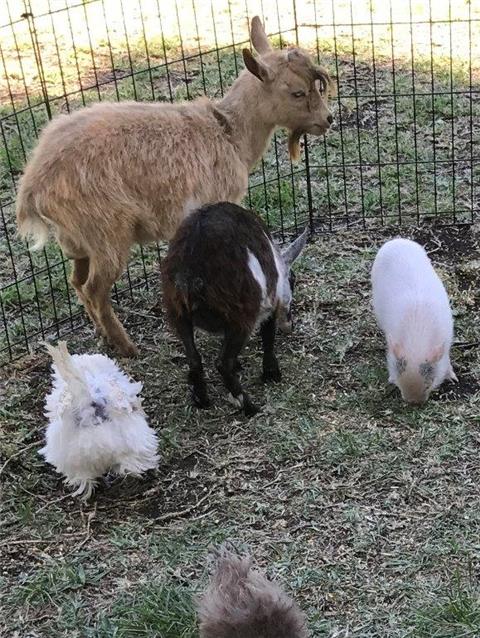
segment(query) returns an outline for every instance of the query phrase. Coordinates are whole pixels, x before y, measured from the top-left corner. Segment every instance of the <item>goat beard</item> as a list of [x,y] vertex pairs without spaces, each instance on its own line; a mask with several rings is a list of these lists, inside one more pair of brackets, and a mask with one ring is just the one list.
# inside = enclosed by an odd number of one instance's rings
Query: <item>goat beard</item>
[[302,129],[297,129],[289,133],[288,140],[288,148],[290,157],[293,162],[298,162],[300,158],[300,137],[306,132]]

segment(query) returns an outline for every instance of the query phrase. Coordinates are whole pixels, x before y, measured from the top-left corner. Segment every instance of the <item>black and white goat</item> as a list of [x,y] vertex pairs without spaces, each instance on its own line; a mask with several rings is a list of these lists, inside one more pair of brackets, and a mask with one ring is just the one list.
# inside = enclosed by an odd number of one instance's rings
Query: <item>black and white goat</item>
[[245,414],[249,417],[258,411],[242,388],[238,376],[238,356],[253,330],[259,325],[263,346],[263,381],[280,381],[281,375],[274,349],[275,331],[277,323],[282,331],[290,332],[292,328],[291,310],[293,274],[290,270],[291,265],[300,254],[307,241],[308,229],[282,252],[274,243],[265,225],[256,214],[235,204],[223,202],[206,206],[194,212],[183,221],[171,242],[162,270],[164,300],[169,320],[184,345],[189,365],[188,379],[193,391],[193,401],[199,407],[209,407],[209,402],[201,357],[194,342],[194,326],[209,332],[223,334],[224,340],[217,366],[233,403],[243,408]]

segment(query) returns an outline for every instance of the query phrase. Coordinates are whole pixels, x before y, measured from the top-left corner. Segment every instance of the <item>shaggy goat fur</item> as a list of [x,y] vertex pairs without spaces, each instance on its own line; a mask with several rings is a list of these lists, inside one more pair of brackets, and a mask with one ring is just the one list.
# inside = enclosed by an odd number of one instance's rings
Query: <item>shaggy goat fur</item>
[[222,550],[216,567],[216,571],[207,590],[199,601],[198,608],[200,638],[306,638],[305,617],[297,605],[276,583],[268,581],[262,573],[253,569],[251,559],[247,557],[241,558],[226,550]]
[[243,50],[246,67],[222,101],[215,102],[202,98],[190,103],[173,104],[153,103],[101,103],[55,119],[45,128],[21,178],[17,200],[17,224],[20,235],[34,239],[36,248],[41,248],[52,229],[65,254],[74,260],[71,282],[97,329],[124,355],[133,355],[137,352],[111,307],[110,289],[125,268],[132,244],[171,238],[182,219],[194,209],[206,203],[224,200],[239,202],[246,192],[249,172],[264,153],[275,128],[281,126],[291,130],[289,146],[293,155],[298,156],[298,139],[305,131],[317,135],[325,133],[333,120],[326,102],[331,81],[327,73],[313,63],[309,55],[298,49],[273,51],[257,16],[252,20],[251,38],[260,56],[255,59],[248,49]]
[[183,342],[189,364],[189,381],[192,386],[194,403],[201,408],[209,405],[201,358],[196,348],[193,331],[196,326],[208,332],[223,335],[223,344],[217,367],[230,394],[230,400],[236,405],[242,407],[246,415],[253,415],[257,410],[243,389],[238,378],[238,356],[254,329],[259,326],[263,345],[263,380],[280,382],[281,374],[274,350],[275,330],[277,322],[282,330],[289,332],[292,327],[290,308],[292,297],[290,267],[305,246],[308,229],[282,252],[273,242],[263,221],[253,212],[231,203],[223,202],[203,207],[184,220],[170,244],[167,255],[162,265],[163,296],[169,322]]
[[46,432],[46,446],[39,451],[57,471],[65,475],[67,485],[77,488],[74,494],[89,499],[99,477],[109,471],[119,474],[131,473],[136,475],[158,466],[157,439],[153,430],[148,426],[139,395],[141,383],[132,382],[110,358],[100,354],[69,355],[65,342],[60,342],[56,348],[46,344],[54,362],[53,390],[46,398],[46,412],[49,422]]

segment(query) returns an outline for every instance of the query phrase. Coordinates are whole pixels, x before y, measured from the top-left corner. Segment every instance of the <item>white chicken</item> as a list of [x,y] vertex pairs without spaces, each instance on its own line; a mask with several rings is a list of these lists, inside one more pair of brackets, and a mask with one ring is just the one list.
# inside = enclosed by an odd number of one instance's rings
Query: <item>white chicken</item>
[[148,424],[141,403],[140,392],[143,384],[131,380],[110,358],[101,354],[70,355],[64,342],[59,342],[57,347],[45,344],[53,359],[53,389],[46,399],[46,415],[49,420],[46,432],[46,444],[39,453],[64,476],[66,484],[76,488],[74,495],[87,499],[91,496],[99,478],[109,471],[119,474],[131,473],[136,475],[158,466],[157,437]]

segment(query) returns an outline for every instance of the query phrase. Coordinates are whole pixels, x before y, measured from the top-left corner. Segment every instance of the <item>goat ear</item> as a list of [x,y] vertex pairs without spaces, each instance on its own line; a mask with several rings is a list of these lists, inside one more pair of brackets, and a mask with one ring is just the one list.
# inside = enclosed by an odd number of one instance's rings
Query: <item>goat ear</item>
[[306,244],[310,231],[309,227],[307,226],[301,235],[296,239],[282,252],[282,256],[285,263],[289,268],[293,263],[299,256],[303,250]]
[[257,52],[261,55],[273,50],[268,39],[261,21],[259,17],[256,16],[251,20],[250,35],[253,46]]
[[250,50],[245,48],[242,52],[245,65],[248,70],[260,80],[263,82],[270,82],[273,78],[273,74],[269,66],[257,59],[253,56]]

